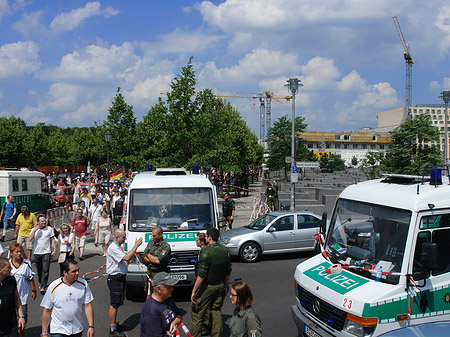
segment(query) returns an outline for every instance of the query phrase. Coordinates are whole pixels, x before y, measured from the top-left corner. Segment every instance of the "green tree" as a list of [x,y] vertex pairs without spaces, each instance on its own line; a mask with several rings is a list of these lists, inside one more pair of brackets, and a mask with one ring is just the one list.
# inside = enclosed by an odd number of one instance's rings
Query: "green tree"
[[[267,161],[267,164],[271,170],[279,170],[285,166],[285,157],[291,156],[291,143],[292,125],[287,115],[286,115],[279,118],[268,131],[269,153],[269,157]],[[295,133],[302,132],[308,127],[304,122],[305,118],[301,116],[295,118]],[[299,143],[297,153],[308,156],[308,151],[302,142]],[[304,159],[296,156],[296,159]]]
[[27,166],[33,166],[46,165],[49,161],[48,135],[44,131],[42,123],[38,123],[33,127],[27,127],[27,137],[24,138],[23,151],[24,159]]
[[392,136],[392,140],[383,162],[386,170],[393,173],[410,174],[421,174],[427,167],[431,165],[435,166],[442,162],[442,155],[438,147],[429,144],[435,142],[439,142],[440,133],[437,127],[431,125],[430,115],[419,115],[414,118],[408,117],[404,123],[391,132]]
[[13,167],[25,165],[26,161],[23,155],[23,148],[24,140],[27,136],[26,124],[22,119],[12,116],[8,118],[4,117],[0,117],[0,166],[8,167]]
[[379,177],[381,177],[382,171],[382,162],[383,164],[385,154],[381,152],[368,152],[365,158],[361,161],[360,170],[365,174],[367,178],[371,179],[375,179]]
[[334,154],[330,154],[329,157],[325,152],[320,158],[319,162],[322,169],[325,169],[331,172],[345,170],[345,161],[341,159],[342,158],[338,155]]
[[358,162],[358,158],[357,160],[356,156],[353,156],[351,160],[351,162],[353,166],[357,166]]
[[104,129],[109,130],[112,134],[112,139],[110,145],[110,161],[121,166],[134,168],[137,164],[136,154],[139,141],[136,137],[136,119],[133,111],[133,107],[127,104],[121,92],[121,88],[119,87],[111,107],[108,109],[109,113],[102,126]]

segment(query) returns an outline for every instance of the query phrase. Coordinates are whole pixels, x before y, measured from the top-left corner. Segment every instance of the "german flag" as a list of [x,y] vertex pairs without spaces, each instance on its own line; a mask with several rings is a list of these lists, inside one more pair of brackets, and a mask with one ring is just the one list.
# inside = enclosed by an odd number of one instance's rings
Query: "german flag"
[[123,170],[121,169],[115,172],[110,174],[110,180],[114,180],[121,179],[123,176]]

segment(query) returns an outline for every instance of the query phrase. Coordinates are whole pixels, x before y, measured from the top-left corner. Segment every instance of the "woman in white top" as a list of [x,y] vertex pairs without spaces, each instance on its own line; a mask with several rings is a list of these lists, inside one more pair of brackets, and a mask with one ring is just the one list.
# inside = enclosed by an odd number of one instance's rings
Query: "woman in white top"
[[60,276],[63,276],[63,268],[62,264],[65,260],[69,259],[74,259],[75,239],[74,233],[72,233],[71,226],[67,224],[63,223],[60,227],[61,234],[58,236],[57,245],[57,249],[60,253],[58,261],[60,268]]
[[29,291],[31,286],[32,293],[31,297],[34,301],[36,297],[36,288],[34,280],[34,272],[32,271],[31,262],[25,259],[25,254],[22,245],[18,243],[14,243],[9,246],[10,253],[11,275],[15,277],[17,285],[17,288],[22,305],[26,323],[27,321],[27,307]]
[[103,249],[104,253],[103,256],[106,256],[107,251],[109,243],[110,240],[113,232],[113,227],[112,222],[105,209],[103,209],[100,217],[97,222],[95,232],[96,238],[98,234],[98,243],[102,244]]

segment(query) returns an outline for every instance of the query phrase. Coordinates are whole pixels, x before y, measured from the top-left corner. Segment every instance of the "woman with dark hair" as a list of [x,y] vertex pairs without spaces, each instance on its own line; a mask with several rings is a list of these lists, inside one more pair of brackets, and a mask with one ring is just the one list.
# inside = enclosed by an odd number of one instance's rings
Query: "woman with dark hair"
[[236,305],[230,324],[231,337],[258,337],[262,336],[261,327],[261,320],[255,311],[252,306],[253,300],[252,292],[246,282],[242,281],[233,284],[231,288],[230,297],[232,304]]

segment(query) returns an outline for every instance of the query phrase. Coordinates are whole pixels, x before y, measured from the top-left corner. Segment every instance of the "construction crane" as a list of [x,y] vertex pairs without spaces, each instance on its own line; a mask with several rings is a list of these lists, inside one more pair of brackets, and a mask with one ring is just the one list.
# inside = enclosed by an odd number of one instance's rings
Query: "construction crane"
[[260,140],[262,144],[266,140],[266,136],[265,131],[270,129],[271,125],[271,105],[272,99],[282,104],[284,100],[289,101],[291,97],[289,96],[276,96],[273,92],[265,91],[262,93],[214,93],[215,97],[230,98],[244,98],[259,99],[260,103]]
[[404,57],[406,64],[406,81],[405,104],[405,111],[407,117],[409,114],[409,108],[412,104],[412,65],[414,64],[414,60],[413,60],[408,47],[403,36],[397,17],[394,14],[393,18],[395,25],[403,47],[404,51]]

